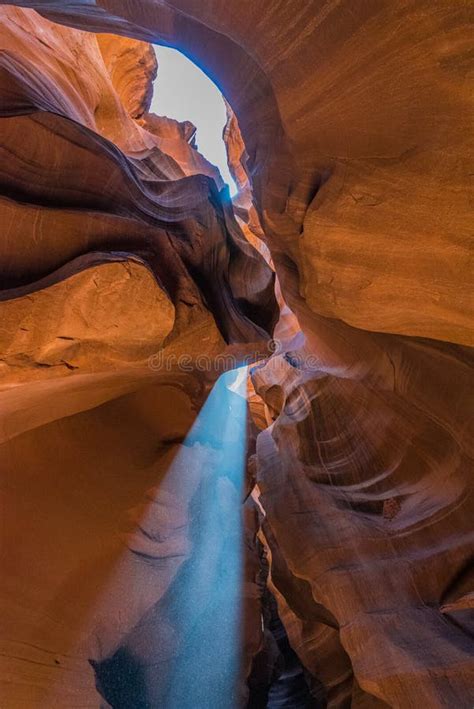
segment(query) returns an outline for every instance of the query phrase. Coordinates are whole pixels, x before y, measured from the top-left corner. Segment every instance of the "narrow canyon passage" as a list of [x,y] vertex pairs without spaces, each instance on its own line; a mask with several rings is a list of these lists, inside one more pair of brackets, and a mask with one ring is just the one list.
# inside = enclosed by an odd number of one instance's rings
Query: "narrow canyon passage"
[[474,459],[472,228],[469,206],[472,148],[469,44],[474,20],[472,8],[452,1],[357,2],[346,0],[203,2],[196,0],[91,0],[0,2],[0,706],[9,709],[90,707],[120,709],[368,709],[388,707],[471,708],[474,702],[472,469]]

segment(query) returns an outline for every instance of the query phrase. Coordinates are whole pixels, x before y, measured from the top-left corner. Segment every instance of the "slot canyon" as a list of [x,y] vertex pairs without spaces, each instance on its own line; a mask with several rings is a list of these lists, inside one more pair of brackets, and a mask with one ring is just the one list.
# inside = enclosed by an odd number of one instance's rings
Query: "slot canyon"
[[[474,706],[473,423],[474,385],[473,196],[474,3],[463,0],[25,0],[0,2],[0,467],[1,471],[0,606],[0,708],[5,709],[319,709],[328,708],[470,709]],[[232,196],[218,169],[198,149],[194,124],[160,114],[159,66],[154,45],[176,49],[204,71],[224,95],[227,119],[222,135],[236,194]]]

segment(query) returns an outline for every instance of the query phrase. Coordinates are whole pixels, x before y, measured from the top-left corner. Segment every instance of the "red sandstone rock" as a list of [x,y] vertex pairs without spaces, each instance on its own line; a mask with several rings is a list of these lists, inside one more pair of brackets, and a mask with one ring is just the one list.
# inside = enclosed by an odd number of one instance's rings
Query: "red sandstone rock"
[[[451,0],[403,2],[228,2],[108,0],[40,3],[19,2],[44,14],[0,4],[0,106],[1,123],[0,208],[0,432],[5,508],[2,545],[2,707],[105,706],[101,670],[121,652],[136,658],[154,707],[166,698],[167,667],[179,651],[178,614],[170,599],[191,559],[192,499],[200,484],[193,474],[193,449],[182,444],[217,374],[197,371],[197,356],[216,357],[232,342],[255,351],[273,332],[282,348],[253,371],[249,405],[260,433],[249,425],[249,482],[259,515],[248,499],[245,506],[244,623],[240,703],[246,702],[245,678],[260,689],[273,681],[278,659],[260,619],[266,612],[257,535],[267,551],[269,582],[290,642],[307,672],[312,695],[334,707],[471,707],[474,681],[472,655],[472,379],[473,309],[469,199],[472,93],[468,84],[471,7]],[[241,191],[233,205],[222,203],[217,172],[191,147],[193,128],[147,113],[156,65],[148,42],[156,39],[183,49],[217,80],[231,106],[226,134],[230,165]],[[192,371],[154,371],[148,356],[190,354]],[[216,542],[216,555],[227,555],[225,532]],[[280,321],[276,311],[272,267],[276,270]],[[228,504],[233,494],[222,488],[218,501]],[[211,467],[216,453],[205,449]]]

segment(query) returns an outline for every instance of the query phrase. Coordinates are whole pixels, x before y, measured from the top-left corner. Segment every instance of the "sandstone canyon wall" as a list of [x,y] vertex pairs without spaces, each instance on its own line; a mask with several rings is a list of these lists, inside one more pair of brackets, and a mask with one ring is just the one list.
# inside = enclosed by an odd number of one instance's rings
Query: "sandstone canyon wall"
[[[287,1],[113,0],[0,3],[0,226],[0,455],[2,472],[1,705],[7,707],[183,707],[280,706],[281,648],[275,628],[276,608],[306,695],[281,691],[289,707],[471,707],[474,700],[472,521],[473,402],[472,177],[472,5],[451,0]],[[240,192],[232,205],[217,170],[193,148],[193,127],[149,113],[153,79],[159,71],[149,41],[182,49],[214,78],[230,103],[225,138]],[[243,519],[242,550],[240,665],[232,696],[207,698],[201,681],[225,648],[223,598],[214,592],[232,573],[235,509]],[[191,700],[179,694],[186,682],[175,659],[192,650],[185,633],[199,615],[215,630],[188,670],[196,691]],[[241,363],[246,355],[253,361],[248,389],[248,419],[236,418],[243,397],[215,382],[228,362]],[[226,439],[236,457],[239,440],[247,441],[246,475],[241,487],[232,480]],[[207,580],[196,582],[196,554],[198,547],[211,547]],[[202,434],[203,412],[215,406],[211,436]],[[192,610],[179,593],[186,582],[194,588]],[[216,390],[226,402],[225,417],[218,409]]]

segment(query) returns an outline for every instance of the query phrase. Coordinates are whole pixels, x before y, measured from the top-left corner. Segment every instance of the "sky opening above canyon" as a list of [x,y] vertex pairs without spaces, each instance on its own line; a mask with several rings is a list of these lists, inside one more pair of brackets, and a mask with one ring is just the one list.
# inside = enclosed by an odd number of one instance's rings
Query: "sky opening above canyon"
[[228,185],[232,196],[237,192],[236,186],[228,167],[226,150],[222,135],[226,120],[226,110],[222,94],[219,89],[209,77],[195,64],[183,54],[177,50],[161,46],[154,46],[158,62],[158,73],[155,83],[151,111],[159,115],[163,115],[181,121],[190,120],[196,127],[196,142],[200,153],[214,165],[218,167],[223,179]]

